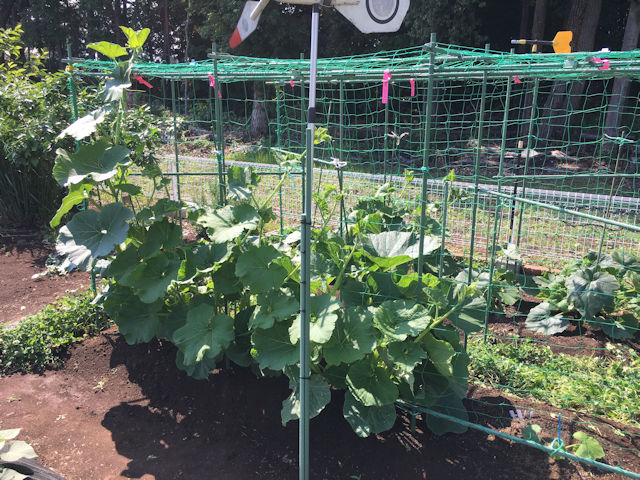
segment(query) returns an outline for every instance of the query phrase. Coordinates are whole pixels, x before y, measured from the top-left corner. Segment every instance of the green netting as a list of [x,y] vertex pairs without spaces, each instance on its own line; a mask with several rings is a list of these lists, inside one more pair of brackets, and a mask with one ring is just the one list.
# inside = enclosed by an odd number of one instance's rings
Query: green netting
[[[443,239],[439,252],[424,256],[424,272],[456,286],[469,283],[464,274],[483,275],[490,294],[507,290],[515,277],[521,292],[510,307],[491,302],[480,311],[486,321],[483,331],[460,339],[471,356],[469,398],[463,405],[432,405],[431,410],[486,429],[506,428],[518,438],[529,423],[540,423],[547,438],[557,435],[558,417],[564,422],[564,442],[569,445],[573,432],[585,431],[603,444],[609,466],[625,468],[640,452],[640,364],[637,321],[628,323],[625,336],[616,330],[627,317],[640,288],[632,289],[640,264],[628,263],[620,288],[615,293],[587,285],[588,302],[576,310],[577,293],[563,311],[553,310],[546,316],[566,328],[558,335],[546,335],[531,328],[532,314],[542,296],[568,289],[566,280],[546,287],[540,273],[572,277],[580,268],[618,269],[610,254],[616,250],[640,255],[640,179],[638,107],[640,51],[518,55],[432,43],[419,47],[370,55],[319,60],[316,124],[327,129],[334,142],[316,148],[315,193],[321,193],[329,184],[345,195],[330,222],[341,235],[349,227],[348,213],[363,199],[372,198],[385,183],[396,188],[387,203],[410,211],[395,226]],[[260,59],[215,54],[210,60],[181,64],[137,63],[133,69],[154,87],[137,93],[135,103],[146,103],[160,117],[167,144],[160,156],[163,170],[174,179],[172,196],[201,205],[219,205],[225,202],[225,169],[231,165],[250,166],[264,175],[257,191],[267,196],[284,175],[289,176],[273,202],[280,219],[272,225],[274,234],[285,234],[300,221],[302,177],[279,169],[278,153],[305,150],[309,61]],[[344,289],[377,303],[399,297],[395,273],[381,274],[378,290],[345,285]],[[75,77],[101,77],[112,65],[104,62],[73,59]],[[383,71],[392,73],[388,103],[381,103]],[[610,308],[606,316],[580,314],[589,310],[588,300]],[[431,418],[428,410],[407,407],[413,417]],[[433,232],[431,219],[437,219],[442,228]],[[454,169],[455,181],[442,181]],[[320,222],[317,205],[313,217]],[[407,182],[405,171],[414,172]]]

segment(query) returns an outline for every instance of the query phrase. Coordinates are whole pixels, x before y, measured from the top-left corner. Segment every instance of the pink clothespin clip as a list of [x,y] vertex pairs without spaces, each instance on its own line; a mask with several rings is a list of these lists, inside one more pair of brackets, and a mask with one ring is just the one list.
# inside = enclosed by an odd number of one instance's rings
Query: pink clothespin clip
[[148,87],[148,88],[152,88],[154,87],[139,75],[134,74],[133,77],[133,79],[137,81],[139,83]]
[[610,61],[606,59],[603,59],[599,57],[597,57],[592,59],[592,62],[597,65],[599,65],[598,68],[600,70],[608,70],[610,67]]
[[516,84],[521,84],[522,82],[518,77],[517,75],[513,75],[513,79]]
[[414,78],[410,78],[411,92],[411,97],[414,97],[415,95],[415,80]]
[[295,83],[292,78],[289,83],[292,88],[295,87]]
[[392,76],[389,69],[384,70],[383,80],[382,101],[383,105],[384,104],[388,103],[388,99],[389,83],[391,79]]
[[[211,88],[212,86],[215,90],[215,84],[216,84],[215,80],[215,76],[211,74],[208,74],[209,84]],[[222,98],[222,96],[221,91],[218,91],[218,98]]]

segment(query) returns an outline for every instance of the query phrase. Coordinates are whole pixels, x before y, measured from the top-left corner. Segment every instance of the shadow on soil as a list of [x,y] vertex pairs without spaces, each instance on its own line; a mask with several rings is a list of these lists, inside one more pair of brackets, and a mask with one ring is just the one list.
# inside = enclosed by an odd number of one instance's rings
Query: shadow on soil
[[[139,478],[146,474],[158,480],[209,478],[237,480],[243,479],[297,479],[297,423],[293,422],[282,428],[280,417],[281,401],[288,396],[288,384],[282,379],[267,378],[257,379],[249,370],[236,367],[219,371],[203,381],[192,380],[174,367],[175,351],[172,346],[154,341],[149,344],[130,346],[118,335],[110,335],[113,351],[110,367],[126,366],[130,382],[139,385],[145,398],[119,405],[108,411],[102,423],[111,433],[118,453],[130,459],[127,469],[119,474],[127,478]],[[400,416],[392,430],[382,435],[361,439],[355,435],[342,416],[342,394],[333,391],[333,401],[311,424],[311,479],[403,479],[542,479],[550,478],[549,461],[546,454],[522,445],[514,445],[473,430],[461,435],[449,434],[439,437],[424,431],[420,420],[415,433],[411,433],[408,418]],[[474,405],[472,420],[494,427],[505,427],[493,417],[504,417],[503,410],[511,404],[497,396]],[[573,466],[556,464],[556,478],[569,478],[575,473]],[[489,400],[502,406],[479,408]]]

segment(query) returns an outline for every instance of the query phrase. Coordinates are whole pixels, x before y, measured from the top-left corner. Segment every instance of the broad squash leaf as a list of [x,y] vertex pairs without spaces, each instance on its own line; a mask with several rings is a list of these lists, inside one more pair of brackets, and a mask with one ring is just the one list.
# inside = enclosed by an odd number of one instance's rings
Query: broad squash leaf
[[67,187],[83,182],[88,179],[99,182],[112,178],[118,172],[118,165],[126,165],[131,161],[127,158],[130,151],[122,146],[112,146],[105,140],[100,140],[92,144],[82,145],[76,153],[69,153],[60,147],[56,152],[57,156],[53,171],[53,175],[60,185]]
[[102,123],[105,119],[107,114],[111,109],[107,107],[103,107],[93,111],[86,115],[78,119],[66,128],[59,134],[58,138],[62,138],[67,135],[69,135],[77,141],[83,140],[95,132],[98,124]]
[[130,289],[119,287],[113,291],[110,291],[104,302],[104,307],[105,311],[114,321],[118,326],[119,331],[124,337],[128,344],[142,343],[150,341],[157,333],[161,323],[158,313],[162,310],[164,302],[161,300],[151,303],[143,303]]
[[[338,312],[340,305],[338,299],[329,294],[311,296],[310,301],[310,330],[309,328],[310,341],[319,344],[323,344],[329,341],[333,333],[338,317]],[[301,317],[299,314],[290,329],[290,339],[292,343],[298,342],[300,337],[300,322]]]
[[95,183],[91,181],[84,181],[86,182],[70,185],[68,193],[63,199],[61,205],[52,219],[49,223],[52,228],[58,227],[63,216],[67,213],[76,205],[89,198],[89,194],[94,187]]
[[349,364],[361,359],[366,355],[372,352],[376,345],[377,341],[375,328],[373,326],[373,314],[369,311],[359,307],[353,307],[345,310],[338,319],[332,337],[323,347],[323,355],[328,365],[338,365],[341,363]]
[[260,178],[258,174],[254,172],[253,168],[249,167],[244,168],[237,166],[232,166],[227,169],[227,186],[230,197],[238,200],[245,201],[250,198],[252,190],[258,183]]
[[168,288],[174,280],[177,280],[178,273],[181,265],[181,261],[161,253],[157,255],[145,260],[137,266],[135,270],[124,280],[119,281],[123,285],[133,287],[136,293],[143,302],[147,303],[151,303],[164,297]]
[[612,275],[608,273],[599,271],[595,272],[591,269],[585,268],[574,272],[566,281],[566,286],[569,299],[585,320],[590,320],[606,306],[612,305],[616,294],[620,287],[618,280]]
[[530,330],[548,335],[552,335],[560,333],[566,330],[569,326],[569,322],[563,318],[561,313],[553,316],[551,314],[551,307],[549,302],[543,302],[531,309],[526,319],[525,326]]
[[597,460],[606,456],[600,443],[592,437],[581,431],[573,433],[573,437],[579,442],[579,444],[575,451],[576,455],[584,458],[588,458],[592,460]]
[[259,247],[251,246],[238,257],[235,273],[254,293],[265,293],[280,287],[287,275],[286,269],[272,261],[284,255],[271,245],[263,245]]
[[345,395],[343,410],[343,415],[354,431],[359,436],[364,438],[372,434],[377,434],[392,428],[396,419],[396,413],[395,406],[391,404],[380,406],[366,406],[359,402],[347,391]]
[[238,205],[229,205],[203,215],[198,219],[198,223],[208,229],[211,240],[216,243],[224,243],[233,240],[242,234],[243,232],[253,230],[258,226],[260,218],[258,213],[255,208],[246,203]]
[[470,333],[482,330],[484,326],[484,318],[486,303],[485,299],[482,297],[466,297],[459,301],[457,309],[448,316],[449,320],[457,327],[466,333]]
[[257,305],[253,313],[249,322],[249,326],[253,329],[258,328],[267,329],[272,327],[275,323],[286,319],[299,312],[299,303],[296,298],[285,291],[278,291],[267,294],[259,294],[257,298]]
[[207,378],[212,370],[214,370],[217,364],[218,358],[203,357],[200,361],[189,364],[185,364],[185,357],[182,351],[178,351],[176,354],[176,366],[181,370],[186,372],[191,377],[197,380],[203,380]]
[[383,334],[392,339],[399,341],[403,341],[409,336],[416,336],[430,324],[432,320],[425,307],[410,300],[399,299],[401,300],[386,301],[378,308],[374,316],[374,324]]
[[139,247],[138,251],[139,255],[143,258],[151,257],[161,251],[169,251],[182,243],[182,228],[177,224],[169,222],[168,218],[163,218],[161,221],[153,223],[149,228],[146,235],[144,243]]
[[[312,374],[309,381],[309,396],[308,400],[309,418],[313,418],[318,415],[331,400],[331,392],[328,384],[320,374]],[[300,384],[298,378],[292,386],[293,390],[290,396],[283,401],[281,415],[282,425],[285,426],[290,420],[298,420],[300,417]]]
[[191,281],[200,273],[208,273],[214,270],[217,265],[228,259],[231,253],[231,249],[228,244],[202,243],[193,243],[186,245],[183,249],[185,255],[185,259],[181,267],[179,274],[180,281]]
[[[439,413],[445,414],[464,421],[468,421],[468,414],[466,409],[462,402],[461,398],[453,394],[439,397],[437,404],[432,407],[433,410]],[[437,435],[441,435],[447,433],[464,433],[468,428],[454,420],[450,420],[432,415],[433,414],[425,413],[425,421],[428,428]]]
[[120,26],[121,29],[128,39],[127,46],[132,49],[141,48],[144,44],[149,36],[150,30],[149,28],[146,28],[136,31],[128,27]]
[[111,59],[114,59],[121,56],[127,55],[128,53],[127,49],[119,45],[104,41],[87,44],[87,47],[95,50]]
[[188,310],[186,324],[174,332],[173,340],[184,356],[183,361],[185,365],[192,365],[201,361],[205,358],[214,359],[234,340],[233,319],[226,314],[214,314],[214,307],[206,303],[202,303]]
[[108,254],[113,250],[114,245],[120,244],[126,240],[129,226],[127,220],[133,217],[133,212],[125,207],[120,203],[113,203],[105,206],[100,212],[93,210],[86,210],[75,215],[69,223],[60,229],[56,249],[60,255],[64,255],[79,268],[89,270],[93,260]]
[[346,378],[346,381],[349,391],[357,401],[366,406],[381,406],[393,404],[399,395],[398,389],[385,368],[378,366],[371,356],[369,356],[351,365]]
[[252,337],[253,349],[252,354],[262,369],[282,370],[286,366],[296,364],[299,360],[299,345],[291,343],[289,333],[289,322],[280,322],[268,329],[257,329],[253,332]]

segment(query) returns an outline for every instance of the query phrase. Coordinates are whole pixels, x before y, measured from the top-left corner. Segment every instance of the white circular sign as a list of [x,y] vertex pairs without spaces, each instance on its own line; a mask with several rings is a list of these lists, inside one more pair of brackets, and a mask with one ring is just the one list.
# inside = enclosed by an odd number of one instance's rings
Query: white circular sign
[[398,11],[399,5],[399,0],[366,0],[366,4],[367,12],[372,20],[378,23],[383,24],[390,22],[394,18]]

